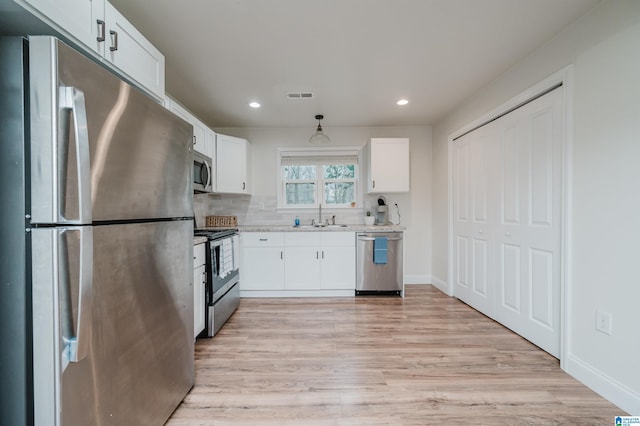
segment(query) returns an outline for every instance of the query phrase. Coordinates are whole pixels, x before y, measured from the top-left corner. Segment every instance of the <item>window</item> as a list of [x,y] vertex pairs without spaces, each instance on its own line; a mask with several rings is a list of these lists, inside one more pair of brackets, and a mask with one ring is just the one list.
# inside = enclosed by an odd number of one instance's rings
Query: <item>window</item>
[[295,151],[289,150],[280,152],[280,177],[279,206],[286,208],[314,208],[320,205],[337,208],[352,207],[358,203],[358,151],[350,150],[312,151],[305,150]]

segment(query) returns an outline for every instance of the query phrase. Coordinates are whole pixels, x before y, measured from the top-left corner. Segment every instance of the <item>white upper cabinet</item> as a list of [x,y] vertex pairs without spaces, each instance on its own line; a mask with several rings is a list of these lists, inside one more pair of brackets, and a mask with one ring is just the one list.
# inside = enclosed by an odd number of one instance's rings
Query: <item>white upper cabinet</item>
[[137,85],[158,99],[164,98],[165,64],[164,56],[121,14],[107,0],[13,0],[18,4],[76,45],[108,64]]
[[110,3],[106,2],[105,6],[106,38],[104,50],[104,57],[132,79],[148,89],[159,98],[163,98],[165,93],[164,83],[165,79],[165,60],[163,55],[122,15]]
[[87,48],[102,55],[104,43],[97,40],[105,31],[104,19],[105,7],[105,0],[16,0],[16,2],[30,12],[61,32],[69,35]]
[[209,157],[213,157],[212,156],[211,148],[207,142],[205,135],[208,128],[201,121],[194,117],[193,121],[189,122],[193,125],[194,149],[197,151]]
[[215,133],[189,111],[177,102],[167,97],[165,104],[166,108],[193,126],[193,135],[194,149],[200,153],[214,160],[215,154]]
[[216,192],[221,193],[244,194],[250,194],[250,145],[247,140],[227,135],[217,134],[216,139]]
[[372,138],[367,146],[366,150],[368,165],[368,184],[367,182],[368,193],[380,193],[409,192],[410,188],[410,173],[409,138]]

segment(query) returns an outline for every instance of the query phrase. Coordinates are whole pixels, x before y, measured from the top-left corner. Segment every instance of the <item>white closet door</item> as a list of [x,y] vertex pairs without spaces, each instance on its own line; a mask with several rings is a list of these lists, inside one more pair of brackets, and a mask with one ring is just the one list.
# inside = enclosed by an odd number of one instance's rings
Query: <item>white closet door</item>
[[490,163],[495,150],[491,139],[493,126],[489,124],[457,140],[454,146],[454,182],[455,240],[457,260],[455,273],[456,296],[471,306],[489,316],[493,316],[494,306],[493,294],[494,276],[493,234],[496,221],[489,218],[490,193],[488,185],[492,181]]
[[498,300],[495,319],[555,356],[560,356],[560,271],[562,160],[563,114],[562,109],[562,89],[557,89],[498,120],[497,131],[499,143],[500,197],[500,222],[496,238],[496,264],[498,283]]
[[563,89],[559,88],[456,140],[453,147],[454,233],[454,287],[456,296],[484,314],[495,319],[558,358],[560,350],[560,265],[563,113],[562,103]]

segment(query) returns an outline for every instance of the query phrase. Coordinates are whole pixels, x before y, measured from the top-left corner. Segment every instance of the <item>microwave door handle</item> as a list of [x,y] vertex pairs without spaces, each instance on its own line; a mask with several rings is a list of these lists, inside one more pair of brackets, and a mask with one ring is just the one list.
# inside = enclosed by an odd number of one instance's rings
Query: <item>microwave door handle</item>
[[60,87],[60,103],[62,108],[70,109],[73,115],[76,152],[77,185],[78,191],[78,220],[64,221],[68,223],[89,224],[92,222],[92,202],[91,179],[91,169],[89,143],[85,97],[83,92],[75,87],[69,86]]
[[205,180],[206,180],[205,186],[204,184],[205,189],[210,187],[212,182],[212,176],[211,169],[206,161],[203,162],[203,163],[205,167],[207,175]]

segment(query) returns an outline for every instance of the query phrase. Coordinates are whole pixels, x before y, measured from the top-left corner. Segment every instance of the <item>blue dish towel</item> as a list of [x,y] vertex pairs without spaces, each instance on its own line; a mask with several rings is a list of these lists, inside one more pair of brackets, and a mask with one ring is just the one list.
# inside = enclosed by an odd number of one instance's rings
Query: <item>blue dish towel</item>
[[388,242],[386,237],[375,237],[374,242],[374,247],[373,260],[375,264],[386,264],[387,262],[388,252],[387,248],[388,246]]

